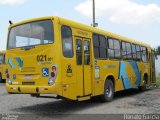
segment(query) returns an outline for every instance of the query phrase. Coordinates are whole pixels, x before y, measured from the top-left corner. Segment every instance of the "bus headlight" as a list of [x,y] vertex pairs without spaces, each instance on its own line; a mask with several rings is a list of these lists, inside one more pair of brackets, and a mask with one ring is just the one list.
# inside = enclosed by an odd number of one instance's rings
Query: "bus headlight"
[[48,85],[53,85],[54,84],[54,80],[51,78],[49,78]]
[[11,79],[9,78],[10,79],[6,79],[8,80],[8,84],[11,85],[12,83]]

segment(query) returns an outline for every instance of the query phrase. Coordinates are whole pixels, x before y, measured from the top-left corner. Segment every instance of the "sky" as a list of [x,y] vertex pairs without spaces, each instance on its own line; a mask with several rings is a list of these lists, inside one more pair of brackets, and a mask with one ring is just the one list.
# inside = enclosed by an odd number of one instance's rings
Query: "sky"
[[[148,44],[153,47],[157,47],[160,43],[160,0],[95,0],[96,6],[96,21],[98,24],[98,28],[112,32],[120,35],[140,41]],[[92,23],[92,0],[0,0],[0,50],[5,50],[6,48],[7,34],[9,23],[8,21],[10,20],[14,23],[19,22],[23,20],[39,17],[50,16],[59,16],[65,18],[82,23],[89,25],[93,24]]]

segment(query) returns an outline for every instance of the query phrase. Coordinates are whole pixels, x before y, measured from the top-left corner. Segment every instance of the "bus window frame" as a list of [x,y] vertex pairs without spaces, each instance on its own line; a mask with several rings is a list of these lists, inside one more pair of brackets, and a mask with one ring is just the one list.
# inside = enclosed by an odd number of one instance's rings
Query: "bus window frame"
[[[62,53],[63,57],[68,58],[74,58],[74,48],[73,43],[74,45],[73,38],[73,32],[71,27],[66,25],[61,25],[61,31],[60,29],[61,35],[61,39]],[[70,29],[72,38],[72,56],[68,57],[64,56],[63,46],[62,33],[62,27],[66,27]]]
[[[138,62],[144,62],[142,60],[141,49],[141,45],[135,44],[136,46],[136,54],[139,54],[137,53],[140,52],[140,60],[138,59],[138,55],[137,55],[136,60]],[[139,46],[140,50],[140,51],[137,51],[137,46]]]
[[[99,35],[98,39],[99,37],[99,48],[100,50],[99,51],[101,52],[101,49],[105,49],[106,57],[104,58],[101,57],[101,53],[100,56],[100,59],[107,59],[108,57],[108,52],[107,54],[108,49],[107,46],[107,38],[103,35]],[[105,38],[105,46],[101,46],[101,38],[100,40],[101,37]]]
[[[94,59],[99,60],[107,60],[108,58],[108,46],[107,37],[104,35],[96,33],[92,33],[92,38],[93,46],[92,44],[93,48],[93,51]],[[101,47],[100,44],[100,37],[101,35],[104,39],[105,37],[105,44],[106,48],[105,46],[106,52],[106,58],[100,58],[100,48],[103,48],[104,50],[104,47]],[[98,37],[99,46],[95,46],[94,43],[93,35],[94,36],[95,35],[99,36]],[[99,49],[99,57],[97,58],[95,58],[95,53],[94,49],[95,47]]]
[[[130,61],[134,60],[133,56],[132,55],[133,54],[132,49],[132,43],[127,41],[123,41],[122,39],[121,43],[121,47],[122,45],[121,49],[123,52],[123,48],[122,44],[125,43],[125,47],[126,51],[125,50],[126,54],[125,56],[128,56],[128,53],[126,45],[127,43],[130,44],[131,48],[131,53],[129,54],[131,54],[131,58],[125,57],[127,58],[123,58],[123,54],[122,56],[122,60],[126,61]],[[137,53],[136,52],[136,54],[137,54]]]
[[[42,19],[44,20],[39,20],[26,22],[22,24],[19,24],[10,28],[9,29],[7,37],[7,45],[6,46],[7,50],[20,49],[21,47],[22,51],[25,47],[33,47],[34,48],[36,46],[51,45],[54,44],[55,40],[55,26],[53,20],[54,19]],[[9,43],[11,29],[15,27],[27,24],[35,22],[45,21],[49,20],[52,22],[52,26],[53,30],[52,33],[53,31],[53,42],[51,43],[41,44],[26,46],[18,47],[14,48],[10,48],[8,47]]]
[[[82,66],[83,64],[83,43],[82,39],[78,38],[76,38],[75,40],[76,42],[76,46],[77,44],[77,42],[80,41],[81,43],[81,52],[79,50],[77,53],[77,46],[76,48],[76,65],[78,66]],[[77,59],[78,61],[77,56],[78,53],[81,53],[81,60],[81,64],[77,64]]]
[[[132,52],[132,57],[133,61],[137,61],[137,53],[136,48],[136,44],[132,43],[131,42]],[[135,47],[135,53],[133,53],[133,44]],[[136,54],[136,58],[134,58],[133,54]]]
[[146,50],[145,49],[146,53],[146,61],[143,61],[142,56],[143,56],[142,52],[144,51],[142,49],[141,51],[141,61],[144,63],[149,63],[149,58],[150,60],[149,56],[150,57],[149,55],[148,48],[144,46],[141,46],[141,48],[145,48]]
[[[109,49],[114,50],[114,57],[110,57],[109,54],[110,53],[106,53],[108,54],[108,59],[113,60],[121,60],[122,58],[122,53],[121,44],[121,40],[111,37],[107,37],[108,39],[107,38],[107,43],[108,47],[107,45],[107,51],[109,51]],[[115,50],[117,50],[119,49],[115,49],[114,46],[114,42],[115,40],[119,42],[120,48],[120,57],[115,57]],[[113,43],[113,48],[110,48],[109,43],[109,39],[112,39]]]

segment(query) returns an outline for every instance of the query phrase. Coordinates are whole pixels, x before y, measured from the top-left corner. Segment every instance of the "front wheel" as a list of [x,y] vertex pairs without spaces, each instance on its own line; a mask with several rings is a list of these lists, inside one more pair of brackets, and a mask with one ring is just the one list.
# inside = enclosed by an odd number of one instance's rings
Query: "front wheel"
[[107,80],[105,83],[104,90],[104,94],[99,97],[101,97],[101,101],[104,102],[109,102],[113,100],[114,94],[114,85],[112,81],[111,80]]

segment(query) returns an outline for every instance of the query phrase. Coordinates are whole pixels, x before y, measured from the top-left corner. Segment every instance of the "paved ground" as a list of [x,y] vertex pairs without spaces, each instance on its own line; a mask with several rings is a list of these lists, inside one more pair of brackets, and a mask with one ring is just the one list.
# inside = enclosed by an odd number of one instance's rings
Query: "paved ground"
[[0,113],[5,114],[20,114],[38,116],[45,118],[45,119],[50,118],[58,114],[64,114],[68,116],[71,114],[134,114],[156,114],[154,113],[160,114],[160,88],[152,89],[148,90],[145,92],[141,92],[137,90],[129,90],[121,92],[116,93],[115,97],[113,101],[109,103],[101,103],[97,101],[92,101],[76,102],[63,100],[59,100],[42,98],[33,98],[29,96],[31,95],[17,95],[13,94],[11,95],[6,92],[5,88],[5,84],[0,84]]

